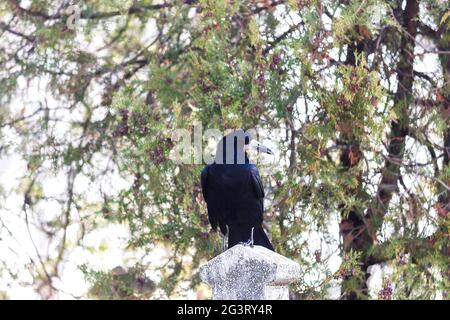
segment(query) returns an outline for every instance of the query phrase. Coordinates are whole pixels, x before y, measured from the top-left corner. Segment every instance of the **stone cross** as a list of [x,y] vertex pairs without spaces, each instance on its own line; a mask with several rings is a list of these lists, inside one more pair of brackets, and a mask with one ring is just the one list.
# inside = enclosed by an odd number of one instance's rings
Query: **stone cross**
[[300,268],[299,264],[281,255],[261,246],[256,246],[252,247],[239,244],[234,246],[211,260],[200,268],[200,275],[201,279],[213,288],[213,299],[220,300],[288,300],[289,296],[288,285],[298,280],[300,272]]

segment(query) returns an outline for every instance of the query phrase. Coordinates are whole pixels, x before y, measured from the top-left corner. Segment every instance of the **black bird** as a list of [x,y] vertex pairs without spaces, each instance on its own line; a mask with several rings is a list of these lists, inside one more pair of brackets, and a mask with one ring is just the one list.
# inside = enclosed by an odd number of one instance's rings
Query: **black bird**
[[218,225],[223,236],[228,235],[228,249],[239,243],[260,245],[274,251],[274,249],[262,227],[264,207],[263,202],[265,194],[259,173],[255,164],[250,163],[246,150],[248,148],[253,148],[260,152],[274,154],[271,150],[254,140],[249,132],[240,129],[223,137],[218,144],[214,162],[203,169],[201,175],[202,194],[207,204],[209,222],[213,230],[216,232]]

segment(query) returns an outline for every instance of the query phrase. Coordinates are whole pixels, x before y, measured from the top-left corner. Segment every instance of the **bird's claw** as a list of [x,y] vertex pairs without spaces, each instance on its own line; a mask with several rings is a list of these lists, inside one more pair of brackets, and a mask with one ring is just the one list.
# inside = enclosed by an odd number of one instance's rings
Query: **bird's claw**
[[243,244],[245,246],[250,246],[252,249],[254,246],[253,242],[251,239],[246,242],[241,244]]
[[254,228],[252,227],[251,231],[251,235],[250,239],[246,242],[239,242],[245,246],[250,246],[252,249],[254,246],[254,241],[253,236]]

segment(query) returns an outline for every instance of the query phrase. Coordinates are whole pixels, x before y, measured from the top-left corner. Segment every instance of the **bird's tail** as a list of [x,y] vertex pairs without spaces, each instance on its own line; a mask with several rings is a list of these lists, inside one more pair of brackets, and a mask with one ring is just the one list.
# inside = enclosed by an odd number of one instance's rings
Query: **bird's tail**
[[[239,243],[248,243],[251,241],[251,237],[252,227],[234,226],[229,228],[228,245],[228,249],[235,245]],[[253,228],[253,245],[258,245],[263,246],[273,251],[274,249],[269,239],[263,229],[261,225]]]
[[274,251],[274,249],[268,237],[262,227],[256,227],[255,229],[254,227],[253,237],[253,241],[254,245],[258,245],[263,246],[273,251]]

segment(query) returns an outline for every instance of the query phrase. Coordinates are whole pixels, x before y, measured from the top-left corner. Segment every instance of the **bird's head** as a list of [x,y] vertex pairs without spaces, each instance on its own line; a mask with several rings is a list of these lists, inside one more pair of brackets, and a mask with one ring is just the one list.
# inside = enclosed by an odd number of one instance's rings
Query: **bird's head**
[[215,163],[220,164],[245,164],[250,162],[247,155],[246,150],[252,149],[257,151],[259,153],[265,153],[273,155],[274,153],[267,147],[263,145],[254,139],[253,135],[250,131],[246,131],[239,129],[223,137],[219,142],[217,146],[215,159]]

